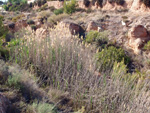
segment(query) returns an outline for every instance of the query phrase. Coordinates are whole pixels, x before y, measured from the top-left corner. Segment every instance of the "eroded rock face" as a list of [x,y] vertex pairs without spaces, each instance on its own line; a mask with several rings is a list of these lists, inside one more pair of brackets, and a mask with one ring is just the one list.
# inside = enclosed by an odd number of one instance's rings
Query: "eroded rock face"
[[147,30],[144,26],[140,25],[137,25],[133,27],[129,30],[128,34],[129,42],[129,46],[133,49],[136,54],[139,54],[140,52],[140,50],[149,39],[150,41],[150,37]]
[[0,95],[0,113],[6,113],[6,111],[8,107],[10,104],[9,100],[1,94]]

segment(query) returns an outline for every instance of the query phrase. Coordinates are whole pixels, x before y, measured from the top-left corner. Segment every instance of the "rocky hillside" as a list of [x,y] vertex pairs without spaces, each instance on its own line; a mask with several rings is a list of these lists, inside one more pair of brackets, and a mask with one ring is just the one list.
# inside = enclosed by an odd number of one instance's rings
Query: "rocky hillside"
[[97,0],[87,1],[89,0],[77,1],[73,0],[69,1],[61,1],[39,0],[29,4],[23,0],[20,3],[12,1],[3,6],[6,11],[1,11],[0,14],[0,112],[7,113],[102,113],[127,113],[149,113],[150,97],[149,79],[150,69],[150,24],[149,3],[144,0]]

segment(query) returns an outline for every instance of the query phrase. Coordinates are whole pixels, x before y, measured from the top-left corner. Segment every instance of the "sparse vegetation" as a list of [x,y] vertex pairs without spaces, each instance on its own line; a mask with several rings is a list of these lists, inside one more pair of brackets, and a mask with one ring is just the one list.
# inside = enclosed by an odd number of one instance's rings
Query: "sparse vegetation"
[[[92,10],[88,5],[93,1],[84,0],[84,4],[86,5],[86,9],[79,8],[75,0],[68,1],[64,1],[64,7],[60,9],[56,9],[50,4],[45,3],[50,0],[39,0],[31,4],[28,4],[23,0],[19,3],[14,0],[8,0],[10,1],[3,6],[9,11],[0,13],[0,93],[10,100],[10,104],[7,109],[7,113],[57,113],[61,112],[66,113],[139,113],[137,112],[145,113],[149,112],[148,110],[150,101],[149,98],[150,88],[149,79],[149,72],[150,60],[149,62],[150,41],[148,41],[142,49],[140,54],[136,55],[132,52],[128,46],[128,40],[126,39],[128,31],[131,25],[135,24],[136,19],[139,15],[134,15],[132,19],[128,12],[120,12],[125,9],[113,11],[105,11],[94,9]],[[107,2],[123,5],[125,0],[93,0],[96,6],[99,5],[101,8]],[[149,16],[144,16],[142,23],[148,28],[149,26],[147,21]],[[122,26],[120,22],[126,22],[130,20],[130,26]],[[26,4],[26,8],[30,7],[28,10],[20,9],[22,3]],[[98,26],[99,31],[93,31],[86,32],[87,28],[96,29]],[[98,25],[90,25],[91,20],[98,24]],[[143,63],[139,63],[139,57]],[[71,32],[76,32],[73,36]],[[22,22],[23,25],[21,26],[19,22]],[[28,26],[25,28],[21,28],[23,26]],[[28,21],[20,21],[23,19]],[[31,7],[35,10],[30,10]],[[37,6],[33,8],[34,4]],[[138,40],[135,41],[139,44]],[[141,43],[144,45],[144,41]]]
[[47,22],[53,25],[58,23],[56,22],[59,22],[64,19],[69,17],[69,15],[67,14],[59,14],[61,15],[56,15],[58,16],[54,15],[50,16],[47,21],[49,21]]

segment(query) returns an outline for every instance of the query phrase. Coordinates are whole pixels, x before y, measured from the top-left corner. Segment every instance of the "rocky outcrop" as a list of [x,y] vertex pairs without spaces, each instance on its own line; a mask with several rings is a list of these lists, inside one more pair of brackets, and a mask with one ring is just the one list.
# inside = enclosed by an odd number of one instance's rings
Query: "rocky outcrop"
[[101,32],[99,31],[103,31],[104,27],[103,29],[102,25],[100,25],[97,23],[93,21],[90,21],[88,24],[86,31],[89,32],[91,30],[95,30]]
[[9,108],[10,103],[8,99],[1,94],[0,95],[0,113],[6,113],[8,106]]
[[129,42],[130,43],[128,43],[131,48],[133,49],[135,54],[139,54],[141,49],[148,40],[150,40],[150,37],[147,30],[144,26],[140,25],[137,25],[133,27],[129,30],[128,34]]

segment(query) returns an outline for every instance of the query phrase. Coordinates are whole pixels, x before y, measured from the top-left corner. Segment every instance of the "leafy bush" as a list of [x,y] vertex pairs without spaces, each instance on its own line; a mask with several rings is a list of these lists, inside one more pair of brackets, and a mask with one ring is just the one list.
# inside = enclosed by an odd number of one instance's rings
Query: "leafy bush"
[[7,47],[11,47],[19,45],[19,44],[21,40],[22,39],[13,39],[9,42],[8,43]]
[[62,8],[54,10],[54,14],[57,15],[62,14],[64,9]]
[[12,18],[13,23],[14,22],[16,22],[21,19],[22,19],[22,17],[26,16],[22,14],[19,15]]
[[22,87],[22,86],[20,82],[20,75],[14,75],[12,76],[8,76],[7,84],[8,86],[13,88],[18,89],[20,90]]
[[107,48],[105,47],[102,51],[97,54],[98,62],[97,64],[100,72],[108,72],[109,75],[113,67],[115,61],[116,62],[122,62],[120,61],[124,60],[124,63],[127,64],[131,61],[130,60],[129,57],[127,57],[123,49],[121,48],[117,48],[113,46],[111,46]]
[[45,10],[49,9],[48,8],[48,4],[45,4],[40,7],[42,8],[39,8],[40,11]]
[[88,43],[91,43],[96,41],[96,40],[99,36],[99,32],[97,31],[92,31],[88,32],[88,33],[86,37],[86,40],[84,40]]
[[34,111],[36,111],[36,113],[55,113],[56,111],[54,109],[54,105],[46,103],[42,102],[44,103],[40,102],[41,103],[34,102],[32,105],[33,112]]
[[53,12],[55,12],[53,11],[57,9],[53,6],[50,6],[49,9]]
[[73,14],[71,13],[75,12],[76,8],[76,0],[73,0],[69,1],[65,1],[64,4],[64,12],[69,14]]
[[36,23],[32,20],[28,20],[27,23],[29,25],[35,24]]
[[0,15],[0,38],[5,35],[6,35],[7,31],[3,24],[3,21],[4,17]]
[[148,51],[150,51],[150,41],[148,41],[147,44],[144,45],[144,49]]
[[95,31],[92,31],[88,32],[88,33],[85,40],[87,43],[94,43],[92,42],[96,43],[97,47],[102,46],[104,45],[102,44],[107,44],[108,40],[108,35],[107,31],[101,32]]
[[37,28],[36,25],[31,25],[31,29],[35,31],[36,31]]

